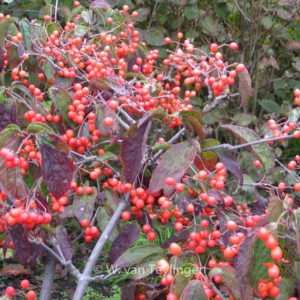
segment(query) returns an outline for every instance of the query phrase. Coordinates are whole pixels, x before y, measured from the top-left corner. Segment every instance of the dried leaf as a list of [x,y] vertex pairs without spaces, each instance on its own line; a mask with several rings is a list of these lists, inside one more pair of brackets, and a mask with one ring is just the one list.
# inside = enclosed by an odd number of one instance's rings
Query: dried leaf
[[148,135],[151,127],[152,122],[149,120],[148,122],[144,122],[139,128],[137,123],[133,124],[125,134],[124,133],[123,140],[121,146],[121,159],[125,177],[127,182],[133,183],[137,177],[140,171],[144,157]]
[[30,272],[25,268],[21,265],[14,264],[11,264],[7,265],[1,269],[1,274],[8,276],[28,276]]
[[239,84],[239,93],[241,98],[241,102],[240,103],[239,108],[243,106],[247,103],[249,98],[251,95],[251,78],[249,73],[247,69],[246,69],[242,72],[238,72]]

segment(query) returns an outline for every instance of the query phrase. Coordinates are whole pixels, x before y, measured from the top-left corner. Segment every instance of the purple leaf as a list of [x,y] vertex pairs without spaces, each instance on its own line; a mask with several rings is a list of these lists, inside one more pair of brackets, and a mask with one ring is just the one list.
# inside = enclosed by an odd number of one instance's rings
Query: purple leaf
[[244,184],[243,183],[243,175],[239,164],[235,156],[234,156],[230,154],[224,154],[218,153],[218,156],[221,162],[225,165],[226,169],[232,173],[237,178],[240,185]]
[[10,234],[12,241],[13,242],[16,254],[19,261],[24,267],[25,268],[27,267],[30,256],[30,246],[27,234],[25,229],[22,225],[18,224],[17,224],[13,226],[8,226],[8,230]]
[[90,6],[93,7],[106,8],[110,9],[111,7],[106,1],[102,0],[93,0],[95,1],[91,2]]
[[135,299],[134,298],[135,292],[137,284],[136,282],[132,282],[128,284],[123,287],[122,295],[121,300]]
[[[257,159],[261,161],[264,165],[266,172],[272,172],[275,166],[275,156],[273,151],[271,147],[266,143],[263,143],[254,145],[248,147],[249,149]],[[259,141],[261,138],[251,129],[245,127],[233,125],[224,125],[221,127],[231,131],[242,143],[249,143]]]
[[160,109],[155,109],[148,111],[139,119],[138,124],[138,129],[141,125],[142,126],[143,123],[148,121],[155,116],[162,115],[164,115],[165,112],[164,111],[162,108],[158,108]]
[[37,208],[43,211],[49,211],[49,205],[46,199],[42,194],[43,193],[37,192],[36,191],[35,196],[37,200],[38,201],[35,201]]
[[118,258],[131,246],[133,242],[135,242],[139,236],[139,230],[136,226],[135,224],[130,224],[124,226],[118,236],[114,241],[111,247],[109,254],[109,260],[110,264],[111,264],[115,263]]
[[187,169],[188,169],[195,158],[196,152],[196,145],[195,145],[188,141],[185,141],[174,145],[164,153],[160,162],[154,171],[150,180],[149,189],[149,194],[157,192],[166,187],[165,180],[168,176],[174,178],[176,182],[179,182]]
[[34,244],[34,243],[30,245],[31,247],[31,256],[29,261],[29,265],[31,268],[35,268],[37,264],[37,262],[41,260],[41,259],[44,255],[46,251],[44,247],[42,245]]
[[[73,247],[72,242],[66,230],[63,226],[58,226],[55,231],[55,233],[57,241],[58,244],[56,248],[56,252],[60,257],[62,254],[66,261],[68,261],[72,259],[72,253]],[[58,252],[58,247],[60,250]],[[61,253],[60,255],[60,251],[61,251]]]
[[9,66],[12,69],[18,66],[21,62],[21,60],[19,56],[19,47],[12,45],[7,45],[6,48],[8,56],[7,58]]
[[150,121],[148,122],[144,122],[139,128],[137,123],[133,124],[125,134],[124,133],[123,140],[121,146],[121,159],[123,167],[125,177],[127,182],[133,183],[137,177],[139,173],[143,160],[146,147],[146,143],[151,126],[152,122]]
[[1,73],[4,67],[4,58],[3,53],[4,55],[3,50],[2,46],[0,46],[0,47],[0,73]]
[[73,177],[73,173],[74,167],[73,162],[69,156],[68,145],[62,141],[62,139],[56,135],[44,132],[40,132],[37,136],[37,143],[39,147],[41,155],[41,171],[43,179],[50,193],[57,199],[63,196],[68,190]]

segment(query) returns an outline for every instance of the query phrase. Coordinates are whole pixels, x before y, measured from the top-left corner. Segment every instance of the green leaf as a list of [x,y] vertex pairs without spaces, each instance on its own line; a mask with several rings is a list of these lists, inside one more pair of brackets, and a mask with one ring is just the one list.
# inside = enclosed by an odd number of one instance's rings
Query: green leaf
[[27,132],[30,133],[37,133],[41,131],[45,131],[47,132],[54,133],[53,129],[46,124],[39,122],[35,122],[30,124],[29,124],[27,128]]
[[199,113],[195,111],[180,111],[179,114],[185,122],[188,122],[192,127],[195,132],[199,138],[202,143],[204,140],[205,134],[204,129],[202,125],[202,119],[200,113]]
[[87,24],[89,24],[91,20],[92,16],[92,11],[83,11],[81,14],[82,17]]
[[[273,151],[268,144],[264,143],[259,144],[253,145],[248,147],[255,157],[263,163],[264,167],[267,172],[272,172],[275,166],[275,156]],[[231,131],[236,137],[240,139],[241,142],[246,143],[258,141],[260,140],[260,137],[251,129],[244,127],[232,125],[223,125],[222,127],[226,129]]]
[[6,33],[8,29],[12,23],[16,22],[17,21],[13,18],[5,19],[7,18],[0,20],[0,29],[1,27],[0,34],[0,44],[3,48],[4,44],[4,40]]
[[61,32],[61,28],[58,24],[53,22],[54,23],[49,23],[47,26],[47,31],[48,35],[52,34],[53,32],[57,30],[59,32]]
[[17,125],[13,124],[9,124],[0,134],[0,149],[3,146],[7,139],[13,136],[16,132],[20,130],[20,129]]
[[289,299],[289,296],[290,298],[292,294],[293,295],[295,287],[295,278],[281,278],[281,281],[279,285],[280,293],[276,298],[276,300],[284,300]]
[[44,71],[47,78],[47,79],[52,80],[54,77],[54,72],[55,70],[53,65],[49,60],[53,61],[51,60],[53,59],[49,58],[45,60],[44,65]]
[[201,281],[197,280],[192,280],[187,284],[182,293],[180,300],[206,300],[208,299],[205,292]]
[[197,7],[197,5],[190,5],[186,6],[183,13],[184,13],[185,17],[189,20],[194,20],[198,18],[199,16],[199,11]]
[[293,109],[292,108],[289,114],[289,121],[293,122],[297,122],[300,116],[300,108],[298,107],[297,107]]
[[190,282],[189,278],[186,277],[180,273],[177,273],[174,277],[173,281],[170,287],[170,292],[176,294],[178,298],[180,298],[185,288],[189,283]]
[[172,145],[166,142],[160,143],[156,142],[158,143],[155,143],[152,147],[152,151],[164,150],[168,150],[169,149],[173,146]]
[[164,40],[164,36],[162,32],[163,31],[158,30],[154,28],[152,28],[150,29],[145,31],[145,38],[147,43],[152,46],[156,46],[157,47],[162,46],[165,44]]
[[149,7],[141,7],[136,10],[138,13],[138,17],[134,20],[137,22],[141,22],[145,21],[150,14],[151,12]]
[[25,45],[26,50],[31,51],[31,44],[32,36],[31,25],[27,18],[26,20],[25,18],[21,20],[19,24],[20,28],[20,30],[23,36],[23,40]]
[[219,23],[210,15],[206,15],[200,22],[200,23],[204,32],[209,35],[214,36],[215,36],[219,33],[220,29]]
[[[109,222],[113,214],[113,213],[112,209],[107,206],[100,206],[97,213],[97,220],[99,227],[101,231],[105,231],[104,230]],[[110,241],[114,241],[117,237],[118,235],[118,231],[115,227],[113,231],[108,238]]]
[[161,160],[159,164],[154,171],[150,180],[149,189],[149,193],[151,194],[165,188],[165,195],[168,195],[172,190],[168,190],[164,180],[168,177],[174,178],[176,182],[179,182],[187,169],[189,168],[195,157],[196,153],[196,141],[195,139],[195,144],[188,141],[181,142],[175,145],[164,153]]
[[74,31],[75,35],[79,37],[83,37],[87,32],[88,30],[88,28],[89,27],[85,26],[79,24],[79,25],[76,26]]
[[82,6],[78,6],[80,7],[75,7],[71,12],[68,19],[69,22],[72,22],[75,16],[79,14],[86,9]]
[[279,113],[281,112],[281,108],[280,107],[275,101],[269,100],[263,100],[259,102],[259,106],[260,104],[266,111],[271,112]]
[[267,216],[268,220],[269,223],[273,222],[277,222],[283,211],[283,201],[281,201],[278,197],[274,196],[270,197],[268,205],[268,212]]
[[220,275],[221,278],[223,283],[235,299],[242,299],[241,292],[240,293],[239,283],[237,279],[237,277],[236,270],[231,266],[224,265],[220,265],[209,272],[209,276],[216,275],[216,274]]
[[55,104],[57,108],[61,113],[66,122],[73,128],[78,127],[74,123],[68,116],[68,106],[72,103],[72,99],[69,93],[66,91],[62,89],[54,87],[51,87],[49,90],[49,96],[51,99]]
[[[150,255],[157,254],[163,254],[163,250],[161,247],[153,245],[145,245],[147,246],[134,247],[136,248],[129,249],[123,253],[113,265],[113,267],[117,267],[119,268],[133,266],[139,263],[144,259]],[[154,270],[152,271],[155,271],[155,267]]]
[[262,17],[260,21],[263,26],[268,30],[270,30],[272,28],[273,24],[272,18],[269,16],[265,16],[267,17]]

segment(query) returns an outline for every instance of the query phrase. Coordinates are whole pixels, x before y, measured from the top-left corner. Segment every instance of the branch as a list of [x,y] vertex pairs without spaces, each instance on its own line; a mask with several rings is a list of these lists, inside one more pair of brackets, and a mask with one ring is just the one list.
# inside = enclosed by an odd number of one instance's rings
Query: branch
[[106,227],[102,233],[93,250],[85,266],[83,273],[79,276],[77,287],[72,300],[81,300],[85,293],[86,289],[88,285],[91,280],[91,276],[100,254],[110,235],[116,226],[120,218],[123,211],[129,204],[130,193],[127,193],[125,197],[124,201],[120,202],[112,217]]
[[291,139],[294,138],[293,135],[288,135],[286,136],[277,137],[267,138],[263,139],[247,143],[239,145],[233,146],[229,144],[223,144],[216,146],[203,149],[202,148],[202,152],[220,150],[236,150],[254,145],[271,142],[274,141]]

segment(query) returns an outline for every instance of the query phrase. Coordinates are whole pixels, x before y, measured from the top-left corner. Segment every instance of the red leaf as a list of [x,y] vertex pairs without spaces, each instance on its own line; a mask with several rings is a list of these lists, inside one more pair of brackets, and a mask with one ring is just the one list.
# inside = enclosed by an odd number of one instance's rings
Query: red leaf
[[39,147],[41,155],[41,171],[43,179],[47,187],[52,195],[57,199],[63,196],[68,190],[73,177],[73,168],[74,170],[73,162],[69,156],[68,148],[67,144],[63,142],[61,138],[55,135],[44,132],[40,132],[37,137],[37,143]]
[[25,268],[27,267],[30,256],[30,244],[25,229],[22,225],[18,224],[17,224],[13,226],[8,226],[8,230],[11,237],[12,241],[13,242],[16,254],[19,261],[24,267]]
[[[187,169],[188,169],[195,158],[196,153],[197,141],[193,139],[193,143],[186,141],[179,143],[174,145],[164,153],[160,162],[154,171],[150,180],[149,189],[149,195],[170,186],[165,185],[165,180],[167,177],[171,177],[175,179],[175,182],[179,182]],[[167,197],[170,193],[170,190],[168,189],[165,194]]]
[[109,260],[110,264],[114,264],[119,257],[131,246],[134,241],[136,241],[139,236],[139,231],[135,224],[130,224],[124,226],[121,231],[117,238],[114,241],[111,247],[109,254]]
[[133,124],[125,134],[124,133],[123,140],[121,146],[121,159],[124,171],[125,177],[128,182],[133,183],[137,177],[139,173],[142,163],[144,157],[144,153],[146,148],[146,143],[151,126],[152,122],[148,121],[143,123],[139,128],[137,123]]
[[36,244],[32,243],[34,244],[31,244],[31,256],[29,261],[29,265],[31,269],[35,268],[38,262],[44,255],[46,251],[45,249],[42,245]]

